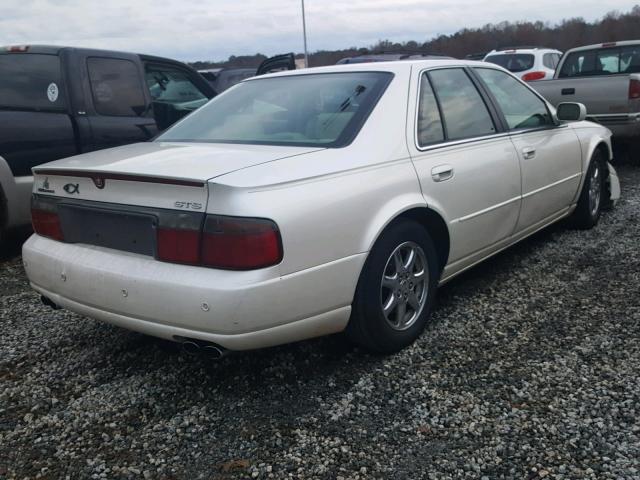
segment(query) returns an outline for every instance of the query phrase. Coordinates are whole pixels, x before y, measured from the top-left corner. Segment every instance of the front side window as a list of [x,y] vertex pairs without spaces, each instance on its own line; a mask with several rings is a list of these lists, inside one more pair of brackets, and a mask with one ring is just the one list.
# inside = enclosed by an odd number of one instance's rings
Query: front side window
[[206,103],[208,99],[191,80],[186,72],[180,70],[169,66],[151,65],[146,65],[145,70],[146,83],[153,101],[177,104],[196,102]]
[[507,73],[497,70],[485,68],[475,68],[476,71],[496,100],[506,119],[509,129],[536,128],[555,125],[544,102],[528,88]]
[[339,147],[346,145],[354,138],[394,75],[383,72],[346,72],[338,73],[295,75],[249,80],[235,86],[186,118],[159,137],[157,141],[198,142]]
[[95,57],[87,59],[87,65],[92,94],[97,113],[108,116],[141,116],[145,110],[145,100],[143,88],[136,64],[128,60],[111,58],[102,58]]
[[59,57],[55,55],[24,53],[9,53],[0,55],[0,108],[10,108],[32,110],[65,110],[65,98]]
[[534,67],[535,59],[534,54],[525,54],[509,53],[507,54],[499,54],[491,55],[485,58],[485,61],[496,64],[514,73],[526,71]]
[[431,70],[428,75],[440,105],[444,122],[445,135],[448,140],[454,140],[487,135],[495,133],[496,129],[489,112],[480,94],[465,71],[460,68],[454,69]]
[[590,76],[635,73],[640,72],[640,46],[628,46],[626,47],[597,49],[591,50],[573,52],[568,55],[562,67],[558,77]]
[[418,109],[417,128],[417,133],[418,145],[422,147],[431,144],[444,140],[444,132],[438,106],[427,74],[423,73],[421,78],[420,87],[420,93]]

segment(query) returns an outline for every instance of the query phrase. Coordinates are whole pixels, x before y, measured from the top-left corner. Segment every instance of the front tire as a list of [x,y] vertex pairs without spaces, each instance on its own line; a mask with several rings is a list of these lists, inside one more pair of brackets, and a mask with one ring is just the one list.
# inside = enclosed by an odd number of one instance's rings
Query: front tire
[[425,328],[433,306],[440,273],[439,264],[434,245],[427,231],[419,223],[409,220],[401,220],[388,227],[375,244],[365,264],[359,280],[353,304],[352,314],[346,332],[351,341],[369,350],[380,353],[392,353],[401,350],[414,342]]
[[587,174],[578,202],[576,209],[571,218],[573,226],[579,229],[589,229],[593,227],[597,224],[606,201],[605,197],[607,192],[606,183],[606,177],[607,171],[606,162],[603,154],[600,150],[596,150],[593,155],[588,169]]

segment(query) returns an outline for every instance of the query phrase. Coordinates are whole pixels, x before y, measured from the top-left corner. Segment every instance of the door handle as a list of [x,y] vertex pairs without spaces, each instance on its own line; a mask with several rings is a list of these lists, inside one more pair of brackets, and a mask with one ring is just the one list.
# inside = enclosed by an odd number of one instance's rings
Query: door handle
[[436,166],[432,168],[431,173],[432,178],[435,182],[439,182],[447,180],[453,177],[454,170],[452,166],[447,164],[443,165]]
[[534,158],[536,155],[536,150],[531,147],[527,147],[522,149],[522,154],[524,159],[526,160]]

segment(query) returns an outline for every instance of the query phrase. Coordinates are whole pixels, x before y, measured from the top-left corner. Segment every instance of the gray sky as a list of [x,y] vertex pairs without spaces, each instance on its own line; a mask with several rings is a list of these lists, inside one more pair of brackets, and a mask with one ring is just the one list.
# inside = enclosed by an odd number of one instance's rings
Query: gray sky
[[[224,60],[230,55],[252,54],[260,52],[268,55],[290,51],[299,52],[303,50],[301,28],[300,0],[48,0],[0,0],[0,45],[42,43],[115,49],[166,56],[182,60]],[[629,11],[638,0],[531,0],[525,1],[493,0],[306,0],[309,51],[371,45],[382,39],[424,41],[439,34],[452,33],[464,27],[476,27],[505,20],[540,20],[554,23],[561,19],[579,16],[589,20],[601,17],[610,10]]]

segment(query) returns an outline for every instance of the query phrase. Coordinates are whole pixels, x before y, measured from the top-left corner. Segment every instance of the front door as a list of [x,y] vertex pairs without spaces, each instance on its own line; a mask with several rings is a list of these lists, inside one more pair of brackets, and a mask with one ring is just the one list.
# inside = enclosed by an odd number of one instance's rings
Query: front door
[[476,72],[492,95],[503,114],[520,161],[522,176],[522,207],[516,232],[539,226],[566,212],[578,190],[582,173],[581,148],[578,138],[572,129],[565,125],[557,125],[553,119],[545,102],[533,91],[506,73],[495,69],[483,68],[474,68]]

